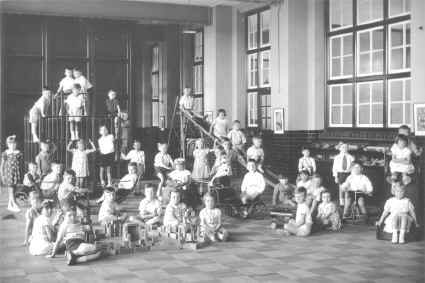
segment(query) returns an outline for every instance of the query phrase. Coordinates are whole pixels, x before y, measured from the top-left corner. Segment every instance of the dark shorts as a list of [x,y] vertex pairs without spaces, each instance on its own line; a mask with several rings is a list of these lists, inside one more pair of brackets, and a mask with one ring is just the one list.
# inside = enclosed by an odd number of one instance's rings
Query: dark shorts
[[337,173],[338,183],[340,185],[341,185],[345,182],[347,178],[350,174],[351,173],[339,172]]
[[[357,201],[360,198],[367,199],[368,195],[365,193],[361,192],[357,192],[356,195],[357,193]],[[355,199],[355,192],[353,191],[348,191],[348,195],[350,199],[354,200]]]
[[111,167],[113,165],[115,158],[115,153],[111,152],[113,153],[105,154],[99,154],[98,159],[98,165],[101,167]]
[[168,176],[166,175],[172,171],[167,169],[166,169],[162,167],[155,166],[155,172],[158,176],[158,174],[162,174],[164,177]]
[[68,251],[72,251],[77,250],[81,243],[84,243],[84,240],[80,239],[70,239],[65,242],[66,250]]

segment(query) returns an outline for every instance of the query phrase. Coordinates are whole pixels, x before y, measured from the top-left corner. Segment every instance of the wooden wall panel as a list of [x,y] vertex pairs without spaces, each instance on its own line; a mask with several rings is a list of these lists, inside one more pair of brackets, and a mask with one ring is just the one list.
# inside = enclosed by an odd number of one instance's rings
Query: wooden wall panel
[[42,18],[38,17],[20,16],[12,16],[6,18],[6,54],[33,55],[42,55]]

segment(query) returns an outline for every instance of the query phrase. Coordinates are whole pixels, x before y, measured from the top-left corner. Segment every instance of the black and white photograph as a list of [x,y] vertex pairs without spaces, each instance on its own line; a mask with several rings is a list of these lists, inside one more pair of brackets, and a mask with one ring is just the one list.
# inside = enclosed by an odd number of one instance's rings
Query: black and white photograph
[[329,283],[425,283],[425,152],[425,0],[4,0],[0,2],[0,283],[95,282],[278,283],[324,282]]

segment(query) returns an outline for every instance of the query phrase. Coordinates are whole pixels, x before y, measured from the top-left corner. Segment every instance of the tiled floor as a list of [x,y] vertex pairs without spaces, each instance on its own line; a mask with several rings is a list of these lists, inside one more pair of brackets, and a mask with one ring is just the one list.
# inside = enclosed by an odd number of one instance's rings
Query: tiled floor
[[[197,251],[185,250],[178,250],[174,244],[164,241],[151,251],[105,258],[95,262],[73,266],[67,266],[62,256],[52,259],[30,256],[24,247],[20,246],[24,224],[23,215],[18,215],[16,219],[0,220],[0,282],[74,282],[78,283],[117,282],[238,282],[246,283],[253,282],[367,282],[424,282],[424,242],[410,243],[406,245],[393,245],[388,242],[375,240],[374,227],[358,226],[346,226],[341,233],[315,235],[305,238],[285,237],[275,231],[269,230],[269,220],[242,220],[226,218],[226,226],[231,232],[231,241],[224,243],[218,243]],[[4,194],[0,203],[0,211],[5,215]]]

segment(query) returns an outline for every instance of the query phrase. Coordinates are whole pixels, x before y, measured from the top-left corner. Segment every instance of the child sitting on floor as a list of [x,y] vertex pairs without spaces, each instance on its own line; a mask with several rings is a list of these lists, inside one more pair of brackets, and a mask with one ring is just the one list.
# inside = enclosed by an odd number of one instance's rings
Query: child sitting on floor
[[303,147],[302,150],[302,154],[303,156],[299,159],[298,166],[298,172],[300,172],[306,170],[308,171],[310,175],[316,172],[316,163],[314,158],[310,157],[310,151],[307,147]]
[[[242,182],[241,189],[241,196],[240,196],[242,204],[245,206],[247,205],[256,199],[264,192],[265,188],[265,181],[263,175],[259,172],[257,170],[256,162],[253,160],[248,160],[247,167],[248,171],[245,175]],[[242,212],[242,217],[247,217],[251,214],[253,207],[251,206]]]
[[114,188],[110,187],[106,187],[104,191],[104,199],[99,210],[98,216],[98,220],[102,225],[106,225],[106,224],[115,220],[120,220],[118,221],[124,222],[126,218],[126,213],[122,214],[120,211],[120,207],[119,206],[115,200],[115,193]]
[[278,179],[279,183],[275,185],[273,193],[272,204],[275,208],[295,208],[296,204],[293,199],[293,196],[296,188],[295,185],[289,183],[289,181],[288,177],[284,176],[281,173],[278,177]]
[[310,235],[311,231],[312,224],[312,220],[310,210],[308,206],[305,201],[306,199],[306,189],[300,186],[295,192],[295,201],[297,202],[296,219],[291,219],[288,223],[284,225],[284,235],[294,235],[303,237]]
[[255,161],[257,165],[257,169],[262,173],[263,173],[263,169],[262,167],[264,160],[265,155],[262,146],[262,138],[258,136],[254,136],[252,139],[253,145],[249,147],[246,153],[247,157],[247,161],[251,159]]
[[28,172],[24,175],[23,184],[25,192],[29,193],[30,192],[35,191],[40,192],[40,184],[41,180],[40,176],[37,172],[37,165],[33,162],[29,162],[28,165]]
[[29,253],[36,256],[39,255],[45,255],[51,253],[53,247],[54,233],[54,226],[51,220],[52,213],[53,207],[53,202],[49,200],[45,200],[41,205],[41,214],[34,221],[32,229],[31,237],[29,243]]
[[164,185],[167,178],[168,173],[172,172],[173,161],[170,155],[167,153],[168,149],[168,144],[166,143],[159,143],[157,144],[158,150],[159,152],[155,155],[154,162],[154,166],[156,175],[160,180],[159,185],[158,183],[157,196],[160,201],[162,198],[162,188]]
[[302,187],[306,188],[307,190],[311,185],[311,181],[310,176],[307,170],[304,170],[299,173],[298,178],[296,184],[297,188]]
[[187,206],[184,203],[180,202],[181,198],[181,193],[177,190],[173,190],[172,192],[171,190],[170,201],[166,208],[163,221],[163,225],[171,229],[177,229],[179,225],[185,225],[185,217],[187,216],[188,210]]
[[203,234],[205,240],[209,240],[215,242],[218,240],[222,241],[226,241],[228,237],[228,232],[223,228],[221,218],[222,213],[220,209],[215,207],[215,199],[210,193],[206,193],[203,198],[204,200],[205,208],[202,209],[199,214],[201,231]]
[[154,186],[151,184],[147,184],[145,188],[145,198],[140,201],[139,208],[139,215],[134,217],[130,217],[130,222],[136,222],[143,226],[144,225],[149,225],[160,224],[161,220],[162,210],[161,203],[156,197],[154,190]]
[[52,163],[51,168],[51,172],[44,177],[41,182],[40,189],[41,189],[42,197],[45,198],[53,199],[55,198],[60,185],[62,180],[61,176],[62,170],[62,165],[58,163]]
[[404,197],[405,191],[405,186],[399,184],[396,188],[394,192],[395,196],[387,200],[384,206],[384,210],[377,224],[379,226],[385,223],[384,231],[392,234],[392,243],[396,244],[397,243],[401,244],[405,243],[405,234],[410,231],[410,226],[414,224],[418,226],[416,218],[415,209],[412,203],[408,198]]
[[309,206],[312,213],[314,213],[315,212],[318,205],[321,201],[321,196],[322,192],[326,189],[322,186],[322,178],[319,174],[315,173],[312,177],[311,179],[310,186],[306,188],[307,190],[307,197],[306,202],[308,206]]
[[352,202],[355,198],[355,194],[357,194],[357,201],[361,215],[365,217],[367,213],[366,209],[365,200],[367,196],[371,196],[373,191],[373,187],[368,177],[362,173],[362,167],[358,162],[353,162],[350,176],[348,176],[345,182],[340,186],[345,192],[344,217],[349,217],[349,212]]
[[40,214],[39,212],[40,206],[40,198],[39,194],[35,191],[31,191],[29,194],[29,199],[30,206],[26,212],[25,215],[26,222],[25,226],[24,239],[23,245],[25,246],[29,244],[29,239],[32,232],[34,221]]
[[324,229],[332,231],[340,231],[342,224],[340,214],[337,205],[331,201],[331,193],[325,189],[322,193],[322,202],[318,206],[318,212],[316,217],[315,222],[318,225],[319,229]]
[[415,169],[412,162],[412,152],[408,145],[408,138],[403,135],[398,135],[395,140],[395,142],[391,148],[392,158],[389,165],[392,176],[392,178],[397,178],[397,175],[402,175],[403,184],[407,184],[411,182],[410,177],[407,175],[414,173]]

